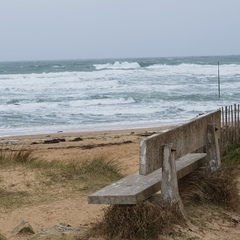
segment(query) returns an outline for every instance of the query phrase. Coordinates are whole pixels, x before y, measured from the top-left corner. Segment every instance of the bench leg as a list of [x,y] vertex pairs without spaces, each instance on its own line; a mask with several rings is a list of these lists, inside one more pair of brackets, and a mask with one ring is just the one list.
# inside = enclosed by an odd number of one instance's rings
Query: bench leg
[[184,209],[179,193],[177,176],[175,158],[175,150],[172,149],[170,145],[165,145],[164,148],[163,155],[164,153],[163,159],[162,174],[161,195],[161,202],[163,207],[173,207],[173,206],[178,208],[185,219],[188,219],[187,215]]
[[211,172],[215,171],[221,166],[220,153],[218,139],[216,131],[216,124],[214,123],[207,125],[207,141],[206,145],[207,159],[207,172],[211,173]]

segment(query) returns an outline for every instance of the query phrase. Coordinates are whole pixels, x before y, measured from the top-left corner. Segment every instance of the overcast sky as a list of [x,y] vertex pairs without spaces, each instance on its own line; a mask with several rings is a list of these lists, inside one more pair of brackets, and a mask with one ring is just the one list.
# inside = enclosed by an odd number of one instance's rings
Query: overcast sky
[[183,56],[195,56],[240,54],[240,0],[0,0],[0,61],[29,60],[76,59],[95,58],[147,57]]

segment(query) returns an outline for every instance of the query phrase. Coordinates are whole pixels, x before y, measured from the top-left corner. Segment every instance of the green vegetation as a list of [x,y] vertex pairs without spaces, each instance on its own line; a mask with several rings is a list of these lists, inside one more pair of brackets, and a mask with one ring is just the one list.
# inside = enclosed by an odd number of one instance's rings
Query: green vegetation
[[240,143],[236,143],[227,147],[223,156],[222,159],[223,166],[232,166],[234,168],[239,168],[240,166]]
[[[123,177],[117,164],[104,158],[96,158],[84,161],[61,162],[57,161],[44,161],[35,158],[31,150],[27,150],[22,147],[20,150],[10,149],[0,149],[0,195],[1,199],[0,203],[0,207],[10,208],[11,207],[20,207],[23,205],[36,202],[43,202],[70,197],[77,196],[79,193],[86,194],[103,187]],[[18,178],[17,184],[13,183],[5,187],[4,184],[3,174],[7,178]]]

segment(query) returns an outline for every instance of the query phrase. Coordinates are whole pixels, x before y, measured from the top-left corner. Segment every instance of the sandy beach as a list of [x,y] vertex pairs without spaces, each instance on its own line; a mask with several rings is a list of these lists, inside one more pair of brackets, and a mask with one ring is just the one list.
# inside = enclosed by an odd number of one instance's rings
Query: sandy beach
[[[121,130],[113,131],[107,131],[64,133],[62,132],[54,134],[15,136],[0,138],[0,143],[3,149],[29,149],[33,150],[33,155],[39,159],[46,161],[52,161],[54,160],[67,162],[70,161],[83,161],[99,157],[103,157],[109,160],[112,160],[118,163],[124,176],[138,170],[139,158],[139,144],[142,138],[157,132],[170,128],[169,125],[165,127]],[[62,222],[67,223],[73,226],[78,226],[80,225],[87,226],[102,214],[101,209],[105,206],[99,205],[88,205],[87,200],[87,195],[81,195],[71,199],[64,199],[60,201],[53,201],[52,203],[39,206],[28,206],[11,210],[0,209],[0,230],[9,237],[11,230],[23,220],[28,221],[37,233],[43,229],[51,227]],[[29,176],[25,176],[21,173],[15,174],[8,173],[9,186],[12,185],[19,189],[23,188],[21,180]]]
[[[104,157],[119,164],[123,174],[127,175],[138,170],[139,158],[139,144],[141,139],[154,133],[171,128],[169,125],[165,127],[108,131],[66,133],[62,132],[54,134],[20,136],[16,136],[0,138],[0,143],[3,149],[9,149],[11,148],[18,149],[22,148],[27,149],[32,149],[35,157],[45,161],[52,161],[54,160],[67,162],[70,161],[83,161],[97,157]],[[30,205],[19,208],[9,209],[0,209],[0,231],[8,237],[11,237],[11,231],[23,220],[28,221],[37,233],[44,229],[49,228],[59,223],[66,223],[72,226],[82,226],[87,227],[98,218],[102,216],[102,208],[107,207],[103,205],[92,205],[87,203],[87,194],[80,194],[71,198],[67,197],[60,200],[51,200],[49,203],[37,205]],[[231,229],[231,239],[239,239],[240,229],[239,223],[237,228],[230,228],[226,223],[221,226],[217,222],[213,225],[215,230],[210,230],[211,234],[203,233],[194,235],[201,237],[195,239],[227,239]],[[8,179],[8,185],[19,189],[24,188],[22,180],[28,178],[29,181],[34,181],[31,175],[19,172],[2,172],[0,175],[1,179]],[[223,234],[216,234],[221,230]],[[219,238],[221,235],[227,237],[225,238]]]

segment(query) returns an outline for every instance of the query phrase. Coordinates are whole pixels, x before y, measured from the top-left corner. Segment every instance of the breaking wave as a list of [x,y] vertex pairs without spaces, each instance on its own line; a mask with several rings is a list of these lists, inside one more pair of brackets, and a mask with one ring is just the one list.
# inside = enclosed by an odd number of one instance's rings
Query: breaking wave
[[136,69],[142,67],[136,62],[129,62],[125,61],[121,62],[122,61],[117,61],[114,63],[98,64],[92,65],[97,69],[95,70],[110,69]]

